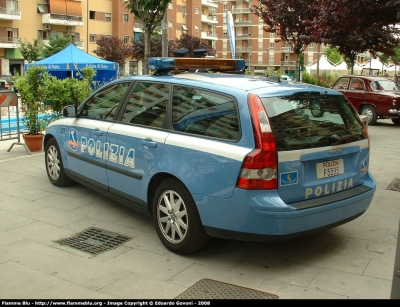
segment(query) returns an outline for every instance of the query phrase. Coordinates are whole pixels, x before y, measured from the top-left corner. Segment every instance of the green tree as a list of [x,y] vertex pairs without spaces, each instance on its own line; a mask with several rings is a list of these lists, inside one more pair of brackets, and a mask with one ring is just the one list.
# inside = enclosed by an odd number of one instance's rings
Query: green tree
[[72,43],[72,37],[69,32],[66,36],[62,36],[57,33],[54,33],[56,34],[50,36],[49,39],[49,44],[44,46],[43,51],[43,56],[46,58],[64,49]]
[[335,47],[328,45],[328,46],[325,50],[325,52],[324,52],[328,60],[335,64],[336,64],[340,63],[343,59],[343,58],[339,51],[337,47]]
[[168,4],[172,2],[172,0],[129,0],[125,2],[126,8],[141,22],[141,26],[144,31],[144,54],[143,58],[144,66],[144,73],[148,74],[149,70],[147,65],[148,59],[150,56],[150,39],[152,35],[156,32],[158,27],[160,27],[166,10],[168,6]]
[[22,56],[26,61],[31,62],[36,61],[39,59],[43,49],[43,45],[42,41],[38,39],[34,39],[32,43],[28,42],[25,38],[24,41],[20,44],[19,51],[20,51]]
[[92,51],[99,57],[108,61],[116,62],[121,65],[125,63],[125,59],[129,56],[132,56],[133,51],[131,46],[126,45],[123,40],[116,37],[108,37],[102,36],[101,39],[96,41],[97,45],[97,49]]

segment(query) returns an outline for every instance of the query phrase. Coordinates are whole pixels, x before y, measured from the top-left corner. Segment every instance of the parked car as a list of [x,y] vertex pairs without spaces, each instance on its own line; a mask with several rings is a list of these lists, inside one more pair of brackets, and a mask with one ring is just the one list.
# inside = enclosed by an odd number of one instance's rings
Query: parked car
[[10,75],[0,75],[0,82],[3,81],[4,83],[5,90],[6,89],[11,89],[11,86],[13,83]]
[[[345,97],[337,91],[307,84],[273,81],[244,74],[245,60],[172,58],[150,58],[147,63],[153,75],[139,75],[111,81],[95,92],[79,106],[66,106],[61,118],[49,124],[44,138],[45,166],[50,182],[58,187],[77,182],[151,217],[160,240],[171,251],[182,255],[203,249],[212,237],[256,241],[283,241],[340,225],[360,216],[369,207],[376,188],[375,182],[369,171],[369,145],[368,134],[357,113]],[[331,110],[318,117],[311,116],[310,105],[321,99],[331,106]],[[211,69],[221,73],[208,73]]]
[[380,76],[362,75],[345,75],[338,78],[331,88],[344,94],[355,108],[359,114],[368,116],[368,125],[375,125],[378,119],[391,119],[395,125],[400,125],[400,88],[392,79]]

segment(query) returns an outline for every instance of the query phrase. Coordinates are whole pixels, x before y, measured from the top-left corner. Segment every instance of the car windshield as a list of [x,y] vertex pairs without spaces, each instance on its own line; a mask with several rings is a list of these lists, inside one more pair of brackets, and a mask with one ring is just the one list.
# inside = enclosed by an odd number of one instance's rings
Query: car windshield
[[339,96],[323,95],[317,94],[299,94],[288,96],[262,98],[263,105],[266,109],[274,134],[278,150],[281,151],[298,150],[308,148],[314,148],[349,143],[367,138],[366,133],[358,116],[347,100]]
[[393,81],[391,80],[381,80],[379,81],[375,81],[371,82],[371,88],[375,90],[393,91],[397,91],[400,90],[399,86]]

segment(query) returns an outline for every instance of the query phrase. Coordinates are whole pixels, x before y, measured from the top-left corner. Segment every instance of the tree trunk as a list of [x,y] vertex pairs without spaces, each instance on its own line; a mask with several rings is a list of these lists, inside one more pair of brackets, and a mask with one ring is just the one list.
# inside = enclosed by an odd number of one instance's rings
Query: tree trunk
[[148,60],[150,56],[150,31],[146,29],[144,33],[144,53],[143,64],[143,68],[144,74],[149,74],[148,64]]

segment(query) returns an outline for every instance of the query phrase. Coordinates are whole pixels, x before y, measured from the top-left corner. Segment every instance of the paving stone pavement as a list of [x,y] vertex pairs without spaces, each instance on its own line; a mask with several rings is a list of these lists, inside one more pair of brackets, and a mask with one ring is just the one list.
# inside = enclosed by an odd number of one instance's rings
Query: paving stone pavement
[[[44,166],[44,152],[37,152],[29,155],[24,146],[17,144],[7,151],[16,140],[1,139],[0,147],[0,299],[173,299],[202,279],[211,279],[276,295],[280,299],[390,299],[400,214],[400,192],[386,189],[396,178],[400,178],[400,127],[392,124],[390,120],[380,120],[377,125],[368,127],[371,147],[370,170],[377,182],[377,190],[370,207],[365,214],[348,223],[312,236],[281,243],[258,243],[213,239],[207,248],[195,254],[182,256],[169,252],[160,242],[150,219],[101,196],[80,185],[59,189],[49,183]],[[118,247],[95,256],[54,242],[73,235],[91,227],[109,231],[133,238]]]

